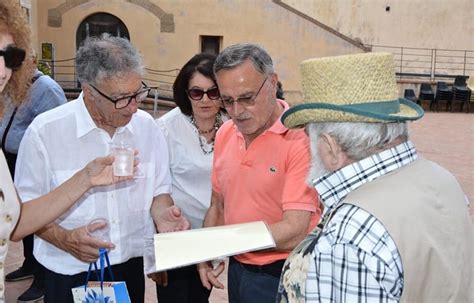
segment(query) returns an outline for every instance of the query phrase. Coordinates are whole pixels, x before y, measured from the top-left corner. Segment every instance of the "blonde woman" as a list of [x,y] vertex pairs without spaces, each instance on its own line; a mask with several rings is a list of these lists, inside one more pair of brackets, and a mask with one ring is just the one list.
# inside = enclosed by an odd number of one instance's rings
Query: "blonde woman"
[[[0,216],[3,220],[0,224],[0,262],[4,262],[7,252],[9,239],[17,241],[34,232],[53,221],[72,206],[78,199],[92,187],[111,184],[129,178],[127,177],[113,177],[111,166],[114,158],[110,156],[97,158],[91,162],[84,168],[76,173],[59,187],[47,194],[31,201],[21,204],[13,184],[3,152],[0,152]],[[23,64],[27,51],[31,49],[30,32],[27,22],[18,1],[14,0],[1,0],[0,5],[0,117],[7,102],[13,102],[17,107],[26,97],[34,66]],[[0,267],[0,302],[4,302],[4,267]],[[97,240],[99,246],[101,241]]]

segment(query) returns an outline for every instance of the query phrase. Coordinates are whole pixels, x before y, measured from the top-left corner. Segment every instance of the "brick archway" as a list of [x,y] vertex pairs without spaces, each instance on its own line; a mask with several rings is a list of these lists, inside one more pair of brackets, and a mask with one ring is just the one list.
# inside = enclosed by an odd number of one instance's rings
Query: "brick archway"
[[[157,5],[147,0],[125,0],[134,5],[139,6],[145,9],[155,15],[160,21],[160,31],[163,32],[173,33],[175,29],[174,18],[174,14],[168,14]],[[48,10],[48,26],[53,27],[62,27],[62,15],[68,11],[72,9],[85,3],[91,2],[91,0],[64,0],[66,1],[54,8]]]

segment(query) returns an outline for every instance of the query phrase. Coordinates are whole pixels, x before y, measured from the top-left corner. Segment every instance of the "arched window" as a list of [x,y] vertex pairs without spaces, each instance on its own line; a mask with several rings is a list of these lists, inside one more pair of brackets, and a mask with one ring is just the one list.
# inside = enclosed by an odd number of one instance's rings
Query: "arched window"
[[89,37],[99,36],[103,33],[108,33],[113,36],[117,36],[125,38],[130,40],[129,32],[125,25],[120,19],[113,15],[108,13],[96,13],[89,16],[81,22],[78,28],[76,35],[76,48],[78,49],[81,45],[84,40]]

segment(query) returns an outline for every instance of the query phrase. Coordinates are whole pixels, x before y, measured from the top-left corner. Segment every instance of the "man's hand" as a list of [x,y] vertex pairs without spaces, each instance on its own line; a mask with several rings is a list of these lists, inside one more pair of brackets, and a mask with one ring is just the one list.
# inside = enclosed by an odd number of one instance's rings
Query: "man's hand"
[[[133,176],[125,176],[121,177],[117,176],[114,176],[112,166],[114,160],[114,156],[108,156],[104,157],[99,157],[89,162],[83,170],[85,172],[91,187],[94,186],[107,185],[119,182],[133,178]],[[134,166],[134,172],[136,172],[139,161],[135,157]],[[135,155],[137,155],[139,151],[135,151]]]
[[162,271],[164,272],[159,272],[148,274],[147,277],[152,279],[156,284],[160,286],[167,287],[168,283],[168,278],[167,271]]
[[183,216],[181,211],[179,207],[174,206],[170,206],[157,214],[154,214],[153,218],[155,223],[156,228],[159,233],[164,233],[169,232],[186,230],[190,228],[191,226],[188,220]]
[[114,248],[114,245],[112,243],[91,237],[87,232],[85,226],[79,228],[65,231],[64,234],[61,246],[60,248],[69,253],[79,260],[89,263],[97,260],[99,256],[99,248],[105,248],[109,250]]
[[224,271],[225,267],[225,263],[222,261],[214,270],[211,263],[212,262],[207,262],[199,263],[197,266],[202,285],[209,290],[213,287],[215,287],[219,289],[224,289],[224,285],[216,278]]

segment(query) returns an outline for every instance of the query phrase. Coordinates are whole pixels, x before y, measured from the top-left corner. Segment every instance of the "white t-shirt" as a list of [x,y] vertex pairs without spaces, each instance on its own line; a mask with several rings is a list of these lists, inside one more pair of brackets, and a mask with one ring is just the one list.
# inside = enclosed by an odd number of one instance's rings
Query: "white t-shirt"
[[[93,218],[104,217],[109,221],[111,242],[115,244],[115,248],[109,252],[110,264],[120,264],[134,257],[142,256],[145,237],[151,236],[154,232],[153,220],[150,215],[150,208],[154,197],[162,193],[169,193],[171,189],[171,180],[169,172],[167,147],[164,136],[150,115],[140,110],[135,114],[127,125],[117,129],[112,139],[106,131],[96,126],[86,108],[81,94],[77,99],[40,115],[34,120],[27,130],[20,146],[16,168],[15,183],[22,201],[27,201],[47,193],[65,181],[97,156],[104,156],[110,153],[110,143],[117,137],[123,136],[132,138],[140,161],[139,170],[134,179],[112,185],[92,188],[67,212],[55,221],[58,225],[69,230],[84,226]],[[72,275],[88,270],[88,265],[35,235],[34,254],[37,260],[51,271],[66,275]]]
[[[210,205],[211,193],[212,188],[211,181],[211,171],[212,167],[213,153],[205,154],[200,147],[198,130],[191,122],[190,118],[182,113],[179,108],[175,108],[160,118],[156,120],[160,126],[167,140],[169,151],[170,167],[172,179],[172,197],[176,205],[180,207],[187,218],[190,222],[193,228],[201,228],[205,214]],[[206,150],[212,150],[211,146],[207,144],[203,137],[202,141]]]

